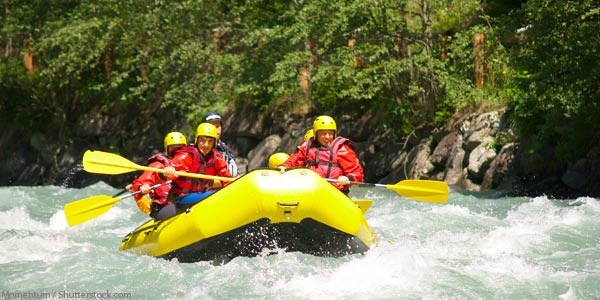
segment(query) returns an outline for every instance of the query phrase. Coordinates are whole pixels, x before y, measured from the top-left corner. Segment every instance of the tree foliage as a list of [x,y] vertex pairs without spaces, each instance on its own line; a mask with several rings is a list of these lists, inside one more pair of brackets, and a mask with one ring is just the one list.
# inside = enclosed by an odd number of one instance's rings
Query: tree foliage
[[512,78],[515,92],[511,98],[509,104],[523,133],[533,137],[538,148],[550,146],[556,146],[562,159],[570,161],[584,155],[600,139],[600,97],[598,83],[600,79],[600,62],[599,58],[600,34],[600,7],[598,2],[593,0],[573,1],[558,1],[532,0],[527,2],[522,11],[513,19],[521,25],[524,43],[522,49],[516,52],[515,59],[516,67]]
[[[417,0],[377,1],[373,0],[279,1],[108,0],[104,1],[48,0],[27,1],[5,0],[0,5],[0,43],[5,51],[0,66],[0,112],[35,128],[57,128],[68,131],[81,115],[96,109],[109,115],[138,110],[142,121],[161,111],[171,111],[194,122],[208,109],[222,109],[231,105],[253,105],[268,109],[281,106],[305,105],[317,112],[353,111],[357,113],[372,112],[384,116],[383,123],[398,135],[404,135],[420,124],[445,121],[453,113],[482,106],[508,106],[524,135],[534,136],[540,147],[551,144],[560,145],[565,158],[576,156],[573,145],[582,151],[590,147],[598,129],[598,46],[599,12],[597,1],[541,0],[484,1],[476,0]],[[24,53],[33,53],[37,70],[29,73],[18,65]],[[481,44],[474,46],[474,37],[481,37]],[[482,84],[476,85],[476,76],[484,79]],[[523,34],[514,32],[525,27]]]

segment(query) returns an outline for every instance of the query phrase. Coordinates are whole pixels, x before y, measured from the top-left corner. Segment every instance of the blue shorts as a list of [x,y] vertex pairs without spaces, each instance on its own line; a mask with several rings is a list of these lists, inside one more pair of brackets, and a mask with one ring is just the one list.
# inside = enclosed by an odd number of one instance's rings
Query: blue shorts
[[203,200],[207,197],[213,194],[217,190],[209,190],[205,192],[201,192],[191,193],[180,198],[179,199],[179,200],[175,202],[178,204],[194,204],[199,202]]

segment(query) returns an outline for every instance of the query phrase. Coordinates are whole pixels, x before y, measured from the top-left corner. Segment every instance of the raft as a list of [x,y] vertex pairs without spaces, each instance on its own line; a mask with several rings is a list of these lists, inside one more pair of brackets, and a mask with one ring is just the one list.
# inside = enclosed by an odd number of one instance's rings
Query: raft
[[364,217],[364,213],[371,204],[371,200],[352,200],[338,190],[316,173],[308,169],[298,168],[282,172],[271,169],[257,169],[244,175],[183,212],[169,219],[159,221],[149,220],[124,237],[120,246],[121,250],[168,259],[176,259],[180,262],[215,261],[226,261],[239,256],[251,257],[273,253],[283,250],[289,252],[300,252],[317,256],[330,257],[337,257],[365,252],[375,244],[375,233],[371,230]]

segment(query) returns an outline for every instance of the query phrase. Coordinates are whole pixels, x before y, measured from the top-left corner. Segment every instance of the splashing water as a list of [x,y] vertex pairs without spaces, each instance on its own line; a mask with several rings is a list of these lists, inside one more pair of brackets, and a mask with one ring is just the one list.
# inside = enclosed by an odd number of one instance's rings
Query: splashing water
[[3,296],[34,295],[75,296],[106,295],[116,298],[145,299],[564,299],[598,299],[600,293],[600,202],[592,197],[567,200],[550,200],[544,197],[532,198],[494,198],[481,194],[463,194],[452,191],[447,205],[438,205],[405,199],[390,191],[374,188],[353,188],[351,196],[356,199],[373,199],[374,203],[365,217],[378,236],[378,245],[363,255],[353,255],[340,258],[325,258],[281,251],[273,255],[250,258],[239,257],[224,265],[214,265],[209,262],[187,264],[117,251],[121,238],[148,218],[137,210],[133,201],[129,199],[119,202],[107,213],[89,222],[73,227],[67,226],[62,207],[67,203],[99,194],[113,195],[116,190],[102,182],[83,189],[71,189],[51,186],[37,187],[0,187],[0,292]]

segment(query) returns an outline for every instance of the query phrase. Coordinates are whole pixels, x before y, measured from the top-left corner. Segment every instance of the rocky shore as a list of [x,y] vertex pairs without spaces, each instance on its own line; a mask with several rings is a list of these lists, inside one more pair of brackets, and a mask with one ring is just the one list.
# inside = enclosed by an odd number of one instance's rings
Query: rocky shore
[[[521,140],[510,124],[508,112],[501,110],[478,114],[456,115],[443,127],[419,128],[401,141],[391,141],[385,131],[372,125],[374,120],[367,118],[353,120],[348,116],[336,116],[341,135],[351,138],[364,165],[367,182],[392,183],[405,179],[432,179],[445,181],[459,191],[497,191],[499,195],[526,196],[544,195],[557,198],[570,198],[587,195],[599,195],[600,189],[597,184],[600,174],[600,148],[593,151],[573,165],[564,165],[559,162],[551,148],[532,153],[530,142]],[[246,164],[250,170],[265,165],[269,154],[277,151],[292,152],[301,141],[305,130],[310,127],[309,121],[299,122],[288,120],[284,128],[272,128],[273,133],[267,136],[247,154],[247,158],[240,161],[242,165]],[[229,135],[234,141],[243,132],[260,136],[260,132],[268,132],[262,127],[274,126],[256,119],[252,126],[237,127],[232,120],[239,118],[234,114],[227,124]]]
[[[545,195],[556,198],[569,198],[600,195],[600,147],[596,148],[573,164],[560,163],[552,149],[533,151],[530,142],[519,137],[511,126],[508,113],[502,110],[456,115],[442,127],[420,127],[402,140],[392,140],[386,130],[378,124],[376,116],[364,116],[357,119],[347,115],[332,115],[337,121],[340,134],[353,140],[358,154],[363,163],[367,182],[392,183],[405,179],[430,179],[443,180],[450,184],[455,191],[497,191],[499,195],[524,196]],[[86,148],[110,151],[109,143],[103,135],[109,135],[111,126],[103,116],[88,117],[87,122],[91,130],[82,125],[76,132],[80,135],[61,140],[53,137],[51,133],[30,132],[21,126],[13,124],[2,124],[4,129],[0,139],[0,185],[62,185],[70,187],[83,187],[99,180],[121,187],[135,177],[136,173],[116,176],[88,174],[81,169],[81,157]],[[252,108],[243,108],[224,114],[224,140],[238,152],[238,165],[243,172],[266,166],[269,155],[280,151],[290,153],[301,143],[306,130],[311,127],[314,116],[309,117],[291,114],[261,113]],[[161,151],[162,140],[160,132],[155,132],[141,140],[133,140],[124,146],[130,150],[121,154],[142,165],[151,152]],[[126,156],[126,152],[138,155]],[[144,145],[157,145],[152,148]]]

